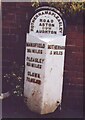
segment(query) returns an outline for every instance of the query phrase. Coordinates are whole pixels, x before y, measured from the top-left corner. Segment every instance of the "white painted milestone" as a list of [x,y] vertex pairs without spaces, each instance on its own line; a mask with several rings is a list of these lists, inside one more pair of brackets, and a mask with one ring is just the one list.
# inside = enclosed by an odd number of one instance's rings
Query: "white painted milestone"
[[33,16],[31,20],[29,29],[29,33],[27,33],[26,42],[25,62],[25,71],[24,90],[24,95],[26,99],[26,103],[29,109],[33,111],[37,112],[41,114],[45,114],[50,113],[55,111],[57,107],[61,104],[62,99],[63,83],[63,76],[64,64],[65,48],[66,36],[63,35],[64,24],[62,19],[60,15],[50,9],[46,9],[38,12]]

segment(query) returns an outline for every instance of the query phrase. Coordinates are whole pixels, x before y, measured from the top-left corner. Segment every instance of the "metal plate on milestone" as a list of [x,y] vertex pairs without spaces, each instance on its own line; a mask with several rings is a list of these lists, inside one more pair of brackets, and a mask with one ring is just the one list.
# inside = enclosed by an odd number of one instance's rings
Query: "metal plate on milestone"
[[[32,18],[30,24],[29,32],[32,34],[33,33],[34,34],[35,33],[39,35],[37,36],[41,36],[48,35],[46,36],[51,35],[63,35],[64,27],[64,25],[62,17],[60,15],[59,11],[52,11],[51,8],[49,9],[42,10],[36,13]],[[49,8],[48,6],[47,8]]]

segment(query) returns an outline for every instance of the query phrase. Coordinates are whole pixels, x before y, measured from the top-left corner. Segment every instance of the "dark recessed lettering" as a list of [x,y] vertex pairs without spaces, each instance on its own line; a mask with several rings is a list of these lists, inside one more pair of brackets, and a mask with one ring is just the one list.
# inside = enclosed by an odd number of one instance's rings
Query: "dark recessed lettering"
[[51,12],[49,12],[49,15],[51,15]]
[[40,74],[39,73],[35,73],[28,71],[28,75],[33,77],[40,78]]
[[48,11],[45,11],[45,14],[48,14]]
[[59,30],[62,34],[62,28],[59,28]]
[[54,24],[52,24],[52,27],[54,27]]
[[31,28],[34,28],[34,26],[31,26]]
[[40,69],[42,68],[42,65],[41,64],[37,64],[28,62],[27,63],[26,62],[27,66]]
[[33,17],[32,22],[32,24],[34,24],[34,20],[35,21]]
[[54,55],[62,55],[64,53],[61,51],[54,51]]
[[46,13],[42,12],[42,16],[43,15]]
[[46,22],[46,19],[44,19],[43,22]]
[[45,48],[45,44],[39,43],[31,43],[30,42],[26,43],[26,46],[29,47],[34,47],[41,48]]
[[58,23],[59,22],[62,20],[58,19]]
[[42,13],[38,13],[39,17],[41,14]]
[[53,23],[53,20],[51,20],[51,23]]
[[40,85],[41,83],[41,81],[40,80],[36,80],[36,83]]
[[54,34],[57,34],[56,30],[55,32],[54,30]]
[[36,33],[38,33],[38,30],[36,30]]
[[41,84],[41,80],[37,80],[34,78],[27,77],[26,80],[26,81],[39,84],[40,85]]
[[31,31],[34,31],[32,28]]
[[60,16],[56,16],[56,19],[60,18],[58,17]]
[[48,18],[47,22],[50,22]]
[[57,49],[64,50],[65,48],[65,46],[61,46],[55,45],[48,45],[48,49]]
[[40,22],[42,22],[42,19],[40,19]]
[[54,31],[51,31],[51,34],[54,34]]
[[31,53],[31,49],[27,49],[27,52]]
[[39,25],[40,26],[42,26],[41,22]]

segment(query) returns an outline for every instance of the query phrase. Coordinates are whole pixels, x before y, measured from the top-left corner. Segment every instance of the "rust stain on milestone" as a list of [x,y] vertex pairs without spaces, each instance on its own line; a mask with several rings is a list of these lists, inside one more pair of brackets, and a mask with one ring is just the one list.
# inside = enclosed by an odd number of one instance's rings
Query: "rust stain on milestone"
[[51,105],[47,104],[49,103],[44,103],[44,106],[42,111],[41,114],[45,114],[50,113],[55,111],[58,106],[58,103],[56,106],[56,103],[55,103]]
[[35,93],[35,90],[32,94],[32,97]]
[[32,92],[30,98],[29,96],[27,103],[28,101],[28,106],[32,112],[33,111],[39,113],[41,112],[41,101],[42,99],[41,92],[37,90],[39,88],[36,88],[36,91],[35,88]]

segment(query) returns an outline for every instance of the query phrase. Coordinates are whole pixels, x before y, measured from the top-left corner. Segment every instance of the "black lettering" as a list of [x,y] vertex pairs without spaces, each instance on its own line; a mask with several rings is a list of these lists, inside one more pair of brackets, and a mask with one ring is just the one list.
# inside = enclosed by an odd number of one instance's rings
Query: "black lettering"
[[41,22],[39,25],[40,26],[42,26]]
[[40,22],[42,22],[42,19],[40,19]]
[[42,12],[42,16],[43,15],[46,13]]
[[31,49],[27,49],[27,52],[30,53],[31,53]]
[[37,18],[38,16],[39,15],[34,16]]
[[51,20],[51,23],[53,23],[53,20]]
[[31,31],[34,31],[32,28]]
[[26,81],[31,81],[29,76],[28,78],[27,76]]
[[42,13],[38,13],[38,16],[42,15],[40,14]]
[[35,21],[33,17],[32,22],[34,25],[34,21]]
[[48,14],[48,11],[45,11],[45,14]]
[[56,16],[56,19],[60,18],[58,17],[60,16]]
[[56,30],[55,32],[54,30],[54,34],[57,34]]
[[40,80],[37,80],[33,78],[28,77],[27,76],[26,81],[39,84],[40,86],[41,82]]
[[55,17],[57,15],[54,13],[51,14]]
[[36,80],[36,83],[40,85],[41,83],[41,81],[40,80]]
[[61,51],[54,51],[54,55],[62,55],[64,53]]
[[58,19],[58,23],[59,22],[62,20]]
[[54,27],[54,24],[52,24],[52,27]]
[[46,19],[44,19],[43,22],[46,22]]
[[31,28],[34,28],[34,26],[31,26]]
[[50,51],[50,55],[52,55],[52,51]]
[[38,33],[38,30],[36,30],[36,33]]
[[51,12],[49,12],[49,15],[51,15]]
[[51,31],[51,35],[52,34],[55,32]]
[[48,18],[47,22],[50,22]]
[[51,26],[51,24],[48,25]]
[[59,28],[59,30],[62,34],[62,28]]

